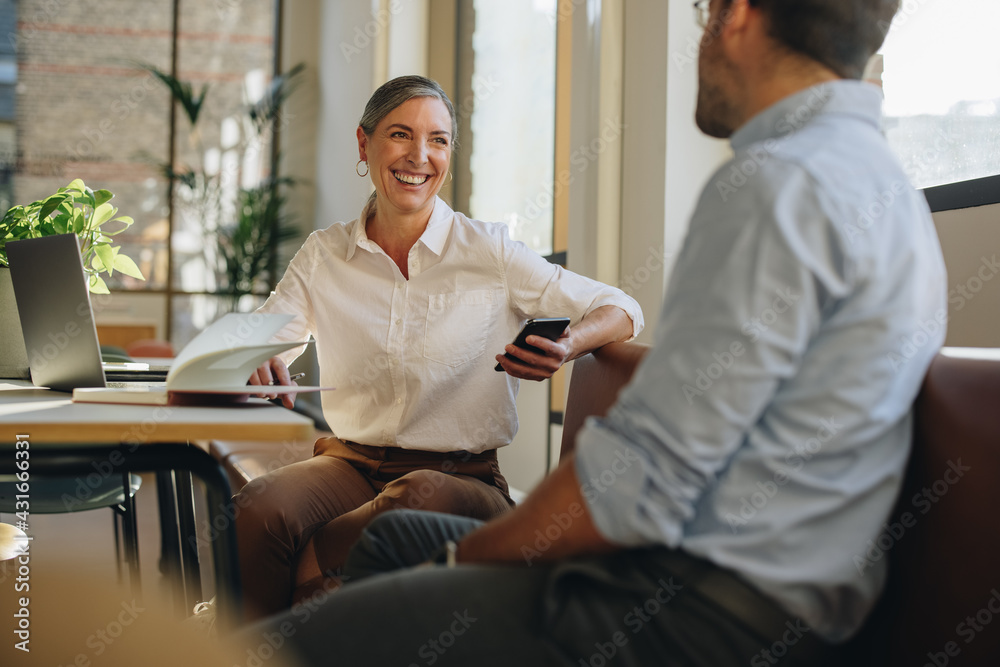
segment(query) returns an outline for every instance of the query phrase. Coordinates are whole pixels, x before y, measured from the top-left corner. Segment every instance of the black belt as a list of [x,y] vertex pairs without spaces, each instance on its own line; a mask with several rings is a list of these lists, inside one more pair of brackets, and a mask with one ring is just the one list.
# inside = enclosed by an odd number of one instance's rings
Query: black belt
[[836,655],[837,649],[814,634],[802,620],[793,617],[776,603],[733,573],[707,561],[678,550],[664,550],[661,562],[665,567],[682,579],[685,585],[725,612],[761,638],[765,643],[762,648],[783,642],[795,659],[821,665]]

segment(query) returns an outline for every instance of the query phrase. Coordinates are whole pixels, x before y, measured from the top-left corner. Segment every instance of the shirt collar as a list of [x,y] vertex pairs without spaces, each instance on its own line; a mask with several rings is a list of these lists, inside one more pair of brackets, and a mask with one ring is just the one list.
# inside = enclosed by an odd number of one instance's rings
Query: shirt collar
[[[454,211],[440,198],[436,197],[432,214],[424,231],[417,242],[423,245],[436,256],[440,256],[448,236],[454,215]],[[373,196],[366,203],[359,217],[355,222],[351,240],[347,247],[346,260],[350,261],[358,247],[374,253],[376,244],[368,238],[366,230],[366,221],[375,212],[376,200]]]
[[734,152],[761,141],[784,136],[802,128],[821,115],[831,114],[850,115],[879,129],[881,120],[882,95],[880,89],[872,84],[851,80],[838,80],[813,86],[785,98],[756,115],[731,136],[730,142]]

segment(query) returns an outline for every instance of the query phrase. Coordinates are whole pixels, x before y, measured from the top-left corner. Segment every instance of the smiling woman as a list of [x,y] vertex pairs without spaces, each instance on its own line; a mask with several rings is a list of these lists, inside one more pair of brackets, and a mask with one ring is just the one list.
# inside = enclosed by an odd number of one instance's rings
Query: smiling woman
[[[251,481],[239,494],[238,541],[248,619],[277,612],[321,587],[327,589],[363,528],[375,516],[392,508],[417,508],[486,519],[506,511],[513,505],[495,450],[509,444],[517,430],[516,398],[519,379],[543,380],[552,376],[566,361],[612,341],[631,338],[642,329],[642,315],[635,301],[619,290],[567,271],[511,238],[506,224],[477,221],[453,210],[437,195],[447,178],[458,131],[452,104],[434,80],[408,75],[386,82],[370,98],[357,130],[359,175],[370,177],[375,189],[356,221],[333,224],[312,234],[291,262],[277,288],[260,311],[296,315],[274,341],[315,339],[322,382],[339,388],[335,396],[322,397],[324,417],[337,437],[317,440],[313,457]],[[527,318],[565,316],[573,323],[556,341],[529,336],[535,351],[508,345]],[[289,383],[287,366],[300,349],[260,366],[250,380],[251,384]],[[498,360],[504,373],[493,371]]]
[[359,158],[369,164],[369,174],[376,190],[370,200],[374,212],[365,225],[370,239],[380,246],[396,263],[404,277],[408,277],[408,252],[427,226],[437,196],[449,173],[453,139],[457,132],[455,113],[450,101],[437,84],[422,77],[411,76],[397,78],[380,89],[369,104],[357,130]]

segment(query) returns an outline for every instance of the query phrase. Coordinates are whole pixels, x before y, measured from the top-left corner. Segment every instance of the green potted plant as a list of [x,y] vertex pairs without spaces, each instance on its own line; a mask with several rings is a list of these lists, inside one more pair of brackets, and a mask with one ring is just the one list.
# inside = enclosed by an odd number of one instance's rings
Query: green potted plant
[[[100,273],[106,273],[110,276],[116,271],[141,280],[145,279],[135,262],[120,252],[120,246],[114,245],[112,237],[126,230],[135,222],[130,216],[117,216],[118,209],[110,204],[113,194],[106,189],[92,190],[79,178],[50,196],[26,205],[18,205],[9,209],[0,222],[0,266],[7,267],[6,242],[13,240],[35,238],[57,234],[74,233],[80,238],[81,254],[91,293],[100,294],[110,293]],[[109,223],[118,228],[112,229],[105,227]]]
[[50,196],[28,204],[11,207],[0,221],[0,357],[0,377],[27,379],[27,363],[9,272],[6,245],[7,241],[35,238],[57,234],[72,233],[79,236],[83,261],[91,294],[108,294],[109,290],[101,274],[106,273],[110,276],[116,271],[144,281],[143,275],[133,260],[120,252],[120,245],[113,245],[113,237],[134,224],[131,216],[117,216],[118,209],[110,204],[113,194],[106,189],[92,190],[79,178]]

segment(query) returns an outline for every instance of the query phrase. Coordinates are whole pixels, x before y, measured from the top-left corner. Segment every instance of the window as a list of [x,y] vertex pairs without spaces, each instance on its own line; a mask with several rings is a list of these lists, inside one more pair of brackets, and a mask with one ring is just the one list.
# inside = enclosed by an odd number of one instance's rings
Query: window
[[881,51],[884,71],[882,78],[885,95],[885,130],[888,139],[915,187],[924,188],[1000,174],[1000,76],[1000,50],[996,46],[996,27],[1000,22],[1000,4],[993,0],[903,0],[900,11],[893,22]]
[[[92,187],[111,190],[120,214],[133,216],[136,224],[117,238],[148,280],[142,282],[117,274],[107,282],[112,291],[133,305],[117,316],[124,321],[151,320],[158,334],[181,346],[225,309],[234,307],[231,299],[217,295],[228,286],[219,237],[238,220],[242,193],[272,176],[271,136],[251,139],[245,119],[246,108],[263,95],[275,69],[275,0],[72,0],[0,0],[0,19],[9,36],[0,49],[0,146],[4,157],[0,171],[0,205],[34,202],[79,177]],[[164,84],[144,64],[189,83],[196,95],[208,86],[196,131],[192,131],[180,107],[172,117],[172,98]],[[172,164],[174,170],[204,174],[208,187],[200,194],[185,181],[171,185],[164,168]],[[98,299],[94,305],[99,325],[108,316]],[[267,295],[268,285],[255,283],[250,292]],[[238,306],[244,310],[260,301],[251,296]]]
[[460,117],[459,150],[456,161],[456,207],[479,220],[506,222],[512,236],[546,257],[553,252],[553,205],[554,193],[556,0],[464,0],[461,5],[459,57],[471,54],[471,68],[460,66],[457,106]]

